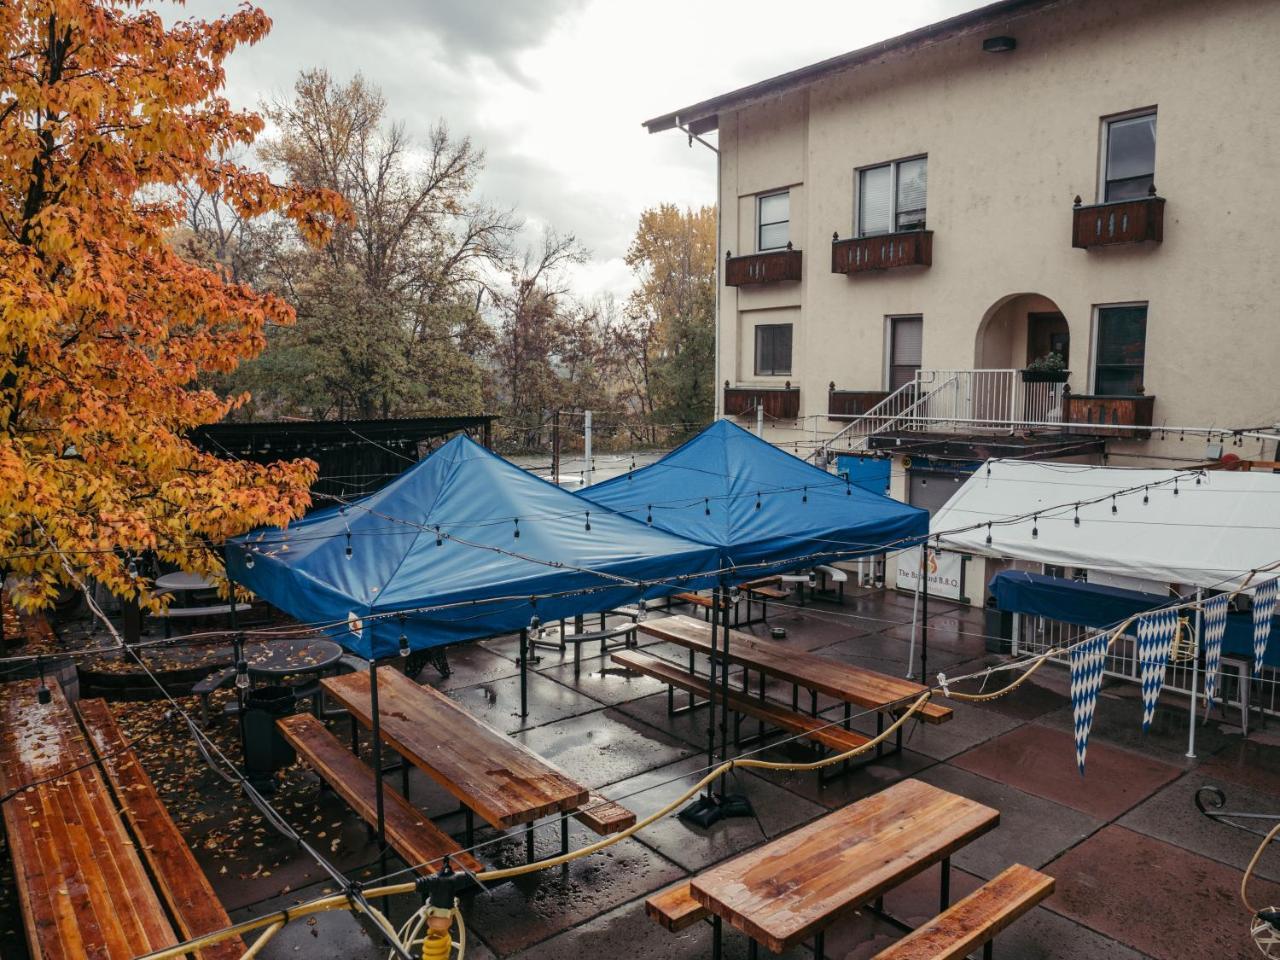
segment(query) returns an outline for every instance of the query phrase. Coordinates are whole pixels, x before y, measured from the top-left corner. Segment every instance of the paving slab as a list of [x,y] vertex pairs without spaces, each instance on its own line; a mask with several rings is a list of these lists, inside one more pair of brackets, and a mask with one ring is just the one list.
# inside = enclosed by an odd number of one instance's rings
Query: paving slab
[[581,693],[599,703],[613,705],[648,696],[666,690],[666,685],[657,679],[627,671],[610,663],[608,656],[582,662],[578,676],[575,680],[573,662],[540,671],[542,675]]
[[[880,758],[867,760],[860,764],[852,764],[848,772],[820,785],[817,771],[756,770],[751,773],[784,788],[795,795],[830,809],[836,809],[881,790],[932,765],[935,761],[909,749]],[[805,744],[792,742],[763,750],[757,755],[766,760],[806,763],[817,759],[817,755]],[[830,776],[838,771],[828,770]]]
[[[729,793],[745,795],[752,803],[755,816],[723,820],[705,830],[685,824],[674,813],[645,828],[635,837],[688,871],[698,871],[727,857],[753,847],[828,812],[827,808],[800,798],[779,786],[746,772],[735,772],[725,779]],[[612,799],[617,799],[643,819],[671,802],[698,782],[706,772],[706,756],[695,756],[608,786],[603,792]]]
[[1280,796],[1280,736],[1268,731],[1255,732],[1251,730],[1249,740],[1237,735],[1222,749],[1202,759],[1198,770],[1207,777],[1218,778],[1275,795]]
[[[505,957],[546,940],[603,913],[667,885],[685,875],[679,867],[633,839],[621,841],[603,851],[556,868],[541,871],[491,886],[487,893],[472,894],[462,908],[469,927],[475,929],[498,957]],[[494,850],[491,860],[496,865],[509,866],[525,862],[523,834],[515,833]],[[538,832],[535,855],[548,856],[559,852],[559,830]],[[600,838],[574,823],[570,832],[572,846],[577,848]],[[605,952],[609,946],[601,942],[595,949]]]
[[510,733],[598,710],[601,706],[598,702],[568,687],[532,671],[527,678],[529,715],[522,719],[520,715],[520,678],[516,676],[448,690],[447,695],[466,709],[468,713],[499,731]]
[[[937,760],[945,760],[990,740],[1018,726],[1019,720],[962,702],[939,697],[938,703],[951,708],[954,714],[950,721],[934,725],[910,719],[904,728],[904,746],[916,752]],[[854,728],[866,734],[874,734],[877,730],[874,716],[862,716],[854,721]]]
[[480,683],[494,681],[519,674],[519,667],[511,656],[503,656],[495,652],[483,643],[467,643],[451,646],[447,651],[451,672],[449,678],[441,678],[429,665],[423,672],[422,677],[426,683],[443,691],[447,691]]
[[522,731],[514,735],[516,739],[584,785],[592,788],[616,782],[691,755],[694,751],[691,746],[615,708],[605,710]]
[[[1159,960],[1198,958],[1244,958],[1258,955],[1249,932],[1249,913],[1239,900],[1240,871],[1199,855],[1112,824],[1044,868],[1058,880],[1054,895],[1046,903],[1049,909]],[[1280,884],[1256,879],[1250,893],[1258,903],[1280,904]]]
[[1076,766],[1074,740],[1070,733],[1033,723],[1021,726],[954,758],[951,762],[958,767],[1105,820],[1114,819],[1181,775],[1180,768],[1146,756],[1117,748],[1091,738],[1087,755],[1086,775],[1082,778]]
[[[1202,768],[1188,773],[1164,788],[1117,821],[1121,826],[1168,842],[1240,870],[1245,868],[1272,822],[1243,820],[1235,821],[1242,829],[1205,817],[1194,805],[1197,790],[1205,786],[1222,786],[1226,795],[1225,810],[1274,813],[1277,807],[1276,794],[1222,781],[1207,775]],[[1280,860],[1273,856],[1263,856],[1255,872],[1261,877],[1280,881]]]
[[[982,709],[1004,714],[1022,721],[1034,720],[1046,714],[1069,706],[1068,680],[1065,674],[1058,678],[1051,665],[1046,665],[1031,678],[1009,693],[996,699],[977,705]],[[994,674],[987,684],[986,690],[996,689],[1011,682],[1015,674]],[[972,685],[964,687],[966,691],[977,688]],[[1060,678],[1061,684],[1051,681]]]
[[[711,926],[705,922],[696,924],[678,933],[671,933],[647,917],[642,899],[627,903],[516,955],[521,960],[576,960],[580,958],[613,957],[629,960],[704,960],[711,955]],[[747,955],[747,941],[742,935],[726,927],[724,937],[724,960],[743,960]],[[785,960],[802,960],[813,955],[802,947],[780,955],[762,954],[768,956],[779,956]]]
[[1038,869],[1100,828],[1104,821],[1078,811],[954,767],[940,764],[917,774],[918,779],[994,808],[1000,812],[1000,825],[964,847],[953,856],[953,864],[988,881],[1015,862]]

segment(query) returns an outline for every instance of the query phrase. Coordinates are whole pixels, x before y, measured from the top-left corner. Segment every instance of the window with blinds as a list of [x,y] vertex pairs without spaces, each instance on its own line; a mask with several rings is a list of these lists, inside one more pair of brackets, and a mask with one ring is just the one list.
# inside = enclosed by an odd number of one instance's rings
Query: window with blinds
[[914,381],[917,371],[921,369],[923,340],[923,319],[919,316],[889,317],[889,390],[894,391]]
[[782,192],[758,197],[758,236],[757,251],[761,252],[786,248],[789,241],[789,192]]
[[1142,304],[1100,306],[1096,308],[1096,357],[1094,394],[1108,396],[1133,396],[1142,394],[1144,387],[1145,347],[1147,319],[1147,304]]
[[760,324],[755,327],[755,375],[760,376],[775,376],[790,375],[792,360],[792,324]]
[[1146,198],[1154,182],[1154,166],[1156,127],[1156,114],[1152,112],[1105,122],[1105,168],[1103,201],[1114,201]]
[[918,157],[861,169],[858,174],[858,235],[864,237],[890,233],[925,229],[927,192],[927,157]]

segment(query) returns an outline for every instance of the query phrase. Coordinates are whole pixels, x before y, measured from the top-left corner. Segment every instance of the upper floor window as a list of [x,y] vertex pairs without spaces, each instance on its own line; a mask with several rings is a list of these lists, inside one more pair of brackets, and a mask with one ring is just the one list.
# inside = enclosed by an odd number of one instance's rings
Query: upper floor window
[[792,324],[760,324],[755,327],[755,375],[760,376],[774,376],[790,375],[792,360]]
[[858,236],[865,236],[924,229],[926,221],[927,171],[927,157],[918,157],[861,169],[858,174]]
[[757,251],[762,252],[785,248],[789,242],[789,192],[784,191],[758,197],[758,221]]
[[1154,168],[1156,137],[1156,112],[1150,112],[1104,121],[1104,160],[1102,200],[1106,202],[1146,198],[1154,182]]
[[1131,396],[1142,394],[1144,390],[1145,346],[1147,318],[1147,304],[1102,305],[1096,308],[1094,393],[1098,395]]

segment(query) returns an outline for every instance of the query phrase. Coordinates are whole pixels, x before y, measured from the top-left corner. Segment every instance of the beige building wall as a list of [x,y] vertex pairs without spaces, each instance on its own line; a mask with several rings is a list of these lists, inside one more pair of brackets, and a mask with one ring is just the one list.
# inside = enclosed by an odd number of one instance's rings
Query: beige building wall
[[[722,289],[721,375],[736,385],[799,385],[803,416],[825,415],[829,382],[842,389],[875,390],[885,386],[886,317],[903,314],[924,315],[924,368],[1025,365],[1025,312],[1058,309],[1069,321],[1073,392],[1088,392],[1095,304],[1148,301],[1145,392],[1154,395],[1156,423],[1228,426],[1270,424],[1280,418],[1275,372],[1280,366],[1280,51],[1280,3],[1257,0],[1080,0],[1012,20],[1004,27],[956,38],[817,82],[802,90],[719,116],[724,246],[735,254],[754,252],[756,195],[790,186],[792,241],[805,257],[801,283]],[[1156,187],[1167,200],[1163,243],[1085,250],[1071,248],[1072,199],[1097,200],[1102,117],[1151,105],[1157,107]],[[928,154],[927,227],[934,232],[932,266],[847,276],[830,272],[831,233],[853,234],[855,169],[917,154]],[[791,377],[755,377],[753,326],[786,317],[795,322]],[[998,32],[1015,36],[1018,49],[1006,54],[983,53],[980,39]],[[1144,451],[1199,456],[1171,440],[1140,445]],[[770,438],[790,440],[795,432],[779,427]],[[980,336],[987,315],[994,314],[990,336]]]

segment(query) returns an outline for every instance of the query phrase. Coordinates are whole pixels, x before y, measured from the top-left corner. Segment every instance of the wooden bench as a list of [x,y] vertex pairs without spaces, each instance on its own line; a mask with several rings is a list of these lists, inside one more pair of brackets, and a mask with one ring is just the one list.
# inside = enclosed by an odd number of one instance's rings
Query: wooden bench
[[[184,939],[191,939],[231,926],[231,921],[190,849],[159,797],[152,782],[129,743],[119,729],[109,707],[103,699],[81,700],[77,707],[83,725],[106,773],[156,883],[156,888],[168,906]],[[237,960],[247,948],[242,940],[235,937],[198,951],[202,960]]]
[[596,792],[592,792],[585,805],[574,812],[573,816],[598,835],[603,836],[615,834],[634,826],[637,818],[634,812]]
[[[838,726],[830,726],[826,720],[794,712],[775,702],[754,698],[730,689],[726,701],[730,709],[799,735],[841,753],[867,743],[869,738]],[[636,651],[622,651],[612,654],[613,662],[629,670],[649,676],[707,699],[711,693],[708,679],[692,673],[661,659]],[[723,694],[717,688],[716,698]]]
[[33,957],[43,960],[125,960],[176,944],[178,939],[91,752],[58,683],[49,684],[50,703],[40,704],[37,679],[0,685],[0,796],[19,790],[1,806],[28,943]]
[[[704,616],[709,622],[710,616],[710,612],[715,605],[712,597],[696,593],[688,592],[676,594],[671,598],[675,601],[681,602],[704,609]],[[722,601],[722,609],[728,608],[728,601]]]
[[[377,824],[375,775],[373,770],[352,753],[326,729],[322,722],[310,714],[298,714],[278,719],[277,725],[284,737],[327,783],[368,823]],[[387,844],[408,864],[424,874],[433,874],[440,869],[442,857],[449,856],[454,868],[477,872],[483,869],[480,863],[413,806],[399,793],[383,785],[384,817]]]
[[980,945],[984,945],[984,960],[991,960],[993,953],[993,937],[1053,893],[1055,882],[1053,878],[1021,864],[1015,864],[904,938],[877,954],[873,960],[960,960]]
[[693,898],[689,881],[685,881],[651,896],[645,902],[646,914],[661,926],[672,932],[679,932],[709,916],[710,912]]
[[[173,621],[206,618],[232,614],[232,604],[218,604],[209,606],[189,607],[173,606],[150,614],[164,621],[165,638],[170,636],[171,625]],[[245,602],[237,602],[235,606],[235,613],[246,613],[252,610],[252,604]]]

